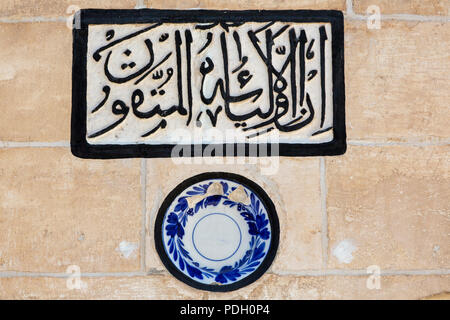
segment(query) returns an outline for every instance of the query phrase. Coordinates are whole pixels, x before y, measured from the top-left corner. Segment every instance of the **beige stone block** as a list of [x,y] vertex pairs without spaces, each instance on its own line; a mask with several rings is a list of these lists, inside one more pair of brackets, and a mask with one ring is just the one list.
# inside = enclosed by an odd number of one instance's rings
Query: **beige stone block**
[[140,267],[139,247],[141,223],[140,175],[139,160],[84,160],[73,157],[69,148],[13,148],[0,150],[0,271],[63,272],[71,265],[78,265],[82,272],[103,272],[138,271]]
[[71,30],[66,27],[64,23],[9,23],[0,25],[0,97],[0,108],[2,112],[0,119],[0,140],[7,141],[68,141],[70,136],[71,88],[72,39]]
[[[107,0],[36,0],[4,0],[0,5],[0,18],[11,18],[13,19],[35,17],[68,17],[74,12],[72,8],[127,9],[131,9],[141,2],[138,0],[121,0],[117,1]],[[225,0],[155,0],[142,0],[144,7],[159,9],[190,9],[194,8],[203,9],[231,9],[235,10],[254,9],[318,9],[345,10],[345,0],[306,0],[302,1],[288,0],[273,1],[265,0],[251,0],[245,1],[233,0],[229,1]]]
[[236,10],[255,9],[259,10],[266,9],[266,10],[273,9],[324,9],[345,10],[345,0],[305,0],[301,1],[291,0],[280,0],[276,1],[266,0],[249,0],[245,1],[233,0],[182,0],[184,1],[176,0],[146,0],[147,8],[154,8],[179,9],[195,8],[204,9],[225,9]]
[[245,287],[235,291],[223,293],[209,293],[209,299],[218,300],[224,299],[225,300],[305,300],[320,299],[324,280],[322,277],[283,276],[272,274],[266,274],[257,281]]
[[422,300],[450,300],[450,292],[446,291],[448,292],[444,292],[436,294],[422,298]]
[[87,8],[112,9],[133,9],[136,5],[136,0],[2,0],[0,4],[0,17],[3,18],[16,18],[14,19],[32,17],[68,17],[75,12],[78,8],[82,9]]
[[286,212],[281,222],[281,230],[279,252],[272,268],[273,272],[294,272],[307,269],[320,269],[322,258],[322,234],[321,230],[322,224],[320,178],[320,163],[319,159],[315,159],[301,160],[293,158],[282,158],[280,164],[280,170],[273,178],[281,198],[282,205],[280,209]]
[[355,13],[362,14],[366,14],[368,6],[375,5],[379,7],[381,14],[405,14],[428,15],[450,15],[450,0],[393,0],[353,0],[353,6]]
[[[81,277],[81,289],[69,289],[73,287],[72,280],[64,278],[28,278],[24,277],[12,278],[4,278],[0,279],[0,299],[89,299],[93,300],[100,299],[112,300],[119,299],[150,299],[155,300],[184,299],[201,299],[206,297],[207,293],[190,287],[170,276],[166,275],[153,275],[142,277],[90,277],[92,278]],[[69,280],[69,286],[66,285]]]
[[382,299],[387,300],[416,300],[428,296],[437,294],[443,292],[448,291],[450,287],[450,275],[418,275],[414,276],[402,275],[396,275],[394,276],[381,276],[379,284],[379,290],[371,286],[372,282],[367,276],[340,276],[326,277],[323,284],[323,288],[321,294],[321,299],[372,300],[378,300]]
[[441,296],[450,288],[450,277],[446,275],[408,276],[403,275],[395,276],[382,276],[380,280],[380,289],[368,289],[366,276],[282,276],[267,274],[256,282],[239,290],[225,293],[214,293],[194,289],[166,274],[141,277],[82,277],[81,289],[69,290],[66,278],[26,277],[0,278],[0,299],[153,299],[160,300],[193,299],[259,300],[270,299],[295,300],[306,299],[418,299],[431,296]]
[[450,284],[450,276],[446,275],[412,276],[382,276],[380,279],[380,285],[379,289],[369,289],[367,285],[368,276],[282,276],[270,274],[264,276],[258,281],[249,286],[233,292],[227,293],[209,293],[209,299],[230,299],[253,300],[266,299],[289,300],[305,300],[318,299],[322,300],[331,299],[417,299],[444,291],[448,291]]
[[261,168],[269,168],[266,164],[225,164],[220,165],[206,164],[174,164],[171,159],[152,159],[147,161],[147,210],[148,216],[147,259],[146,264],[148,268],[164,269],[154,248],[154,222],[158,211],[163,201],[170,191],[185,179],[204,172],[219,171],[236,173],[256,182],[263,188],[275,204],[280,222],[280,244],[277,255],[272,266],[275,271],[294,271],[321,268],[322,251],[321,242],[320,176],[319,158],[271,158],[273,168],[278,168],[269,175],[265,175],[268,171],[261,171]]
[[382,21],[381,29],[368,29],[365,21],[345,21],[345,66],[346,88],[346,119],[347,135],[349,139],[365,139],[375,141],[436,141],[448,139],[450,132],[448,121],[450,94],[449,86],[450,80],[450,60],[448,56],[448,49],[450,45],[450,30],[449,23],[393,21]]
[[391,269],[429,269],[448,268],[450,264],[450,207],[449,203],[450,193],[449,183],[450,173],[450,147],[406,147],[393,146],[384,148],[376,147],[350,147],[345,155],[340,157],[328,158],[326,162],[327,180],[327,208],[329,223],[329,268],[365,269],[369,266],[378,265],[382,270]]

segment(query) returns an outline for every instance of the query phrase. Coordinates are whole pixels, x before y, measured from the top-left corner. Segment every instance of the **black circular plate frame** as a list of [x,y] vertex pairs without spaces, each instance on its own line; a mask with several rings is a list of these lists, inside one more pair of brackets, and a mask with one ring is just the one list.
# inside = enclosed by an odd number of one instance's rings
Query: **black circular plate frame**
[[[279,235],[280,231],[278,218],[274,204],[264,190],[258,185],[252,181],[240,175],[226,172],[207,172],[192,177],[185,180],[172,190],[165,199],[160,208],[156,219],[154,232],[155,246],[159,256],[162,262],[166,268],[174,277],[190,286],[198,289],[216,292],[226,292],[236,290],[246,286],[254,282],[264,274],[273,262],[279,245]],[[208,179],[223,179],[232,181],[241,184],[254,192],[260,199],[266,208],[271,227],[272,234],[271,238],[270,247],[264,259],[255,271],[238,281],[228,284],[221,285],[205,284],[193,280],[183,273],[175,266],[167,255],[164,247],[162,235],[162,227],[167,210],[178,195],[192,185]]]

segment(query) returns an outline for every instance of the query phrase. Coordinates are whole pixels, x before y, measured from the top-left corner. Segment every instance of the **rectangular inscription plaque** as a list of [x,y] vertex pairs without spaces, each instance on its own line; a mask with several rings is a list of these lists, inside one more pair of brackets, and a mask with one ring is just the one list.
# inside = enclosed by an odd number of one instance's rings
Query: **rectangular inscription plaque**
[[343,154],[345,149],[343,15],[337,11],[220,11],[196,10],[181,11],[171,10],[103,10],[89,9],[80,11],[74,22],[73,92],[71,145],[73,154],[82,158],[170,157],[175,146],[194,147],[185,156],[198,155],[194,151],[197,146],[204,151],[209,145],[226,151],[226,147],[244,146],[247,153],[251,145],[276,144],[280,156],[302,156]]

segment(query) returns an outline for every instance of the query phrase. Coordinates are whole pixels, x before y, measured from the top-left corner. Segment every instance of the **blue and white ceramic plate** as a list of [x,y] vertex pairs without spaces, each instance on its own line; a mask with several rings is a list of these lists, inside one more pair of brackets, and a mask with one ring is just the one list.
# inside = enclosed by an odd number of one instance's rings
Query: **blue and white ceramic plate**
[[262,188],[253,182],[236,174],[217,172],[210,172],[195,176],[182,182],[167,197],[160,208],[155,225],[155,244],[162,261],[168,270],[178,279],[196,288],[213,291],[231,291],[242,287],[256,280],[268,269],[274,258],[278,246],[279,236],[279,224],[274,205]]

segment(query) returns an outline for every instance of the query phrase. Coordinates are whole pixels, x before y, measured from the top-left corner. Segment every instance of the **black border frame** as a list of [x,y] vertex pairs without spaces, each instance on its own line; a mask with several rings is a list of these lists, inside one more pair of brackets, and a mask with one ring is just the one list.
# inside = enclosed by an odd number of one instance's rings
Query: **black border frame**
[[[143,157],[148,158],[162,158],[171,157],[172,148],[176,145],[170,144],[152,145],[148,144],[104,145],[90,145],[86,139],[86,73],[88,30],[88,24],[118,24],[164,22],[178,23],[199,22],[264,22],[272,20],[286,22],[324,22],[331,23],[332,33],[333,104],[333,127],[334,139],[330,142],[318,144],[298,144],[282,143],[278,144],[280,156],[313,156],[340,155],[346,152],[345,107],[344,57],[344,21],[342,12],[334,10],[248,10],[241,11],[223,10],[168,10],[146,9],[113,10],[93,9],[82,9],[75,15],[79,28],[73,28],[72,100],[71,133],[71,153],[79,158],[101,159]],[[223,147],[224,155],[230,147],[238,148],[238,144],[217,144],[209,146],[216,148]],[[252,144],[244,143],[245,155],[249,156],[249,146]],[[195,156],[194,151],[197,145],[188,145],[191,149],[191,156]],[[202,144],[202,154],[208,145]]]
[[[192,177],[185,180],[173,189],[167,196],[163,202],[158,212],[155,223],[154,232],[155,247],[162,262],[166,268],[174,277],[190,286],[198,289],[216,292],[225,292],[237,290],[254,282],[260,278],[265,273],[272,263],[276,255],[279,243],[280,230],[278,216],[274,204],[264,190],[254,182],[240,175],[226,172],[206,172]],[[243,185],[253,191],[260,199],[267,210],[267,212],[271,227],[271,238],[270,247],[264,259],[258,268],[246,277],[238,281],[231,284],[217,285],[209,285],[203,284],[191,279],[182,272],[173,264],[165,251],[162,236],[162,227],[167,210],[175,198],[183,191],[190,186],[197,183],[209,179],[226,179]]]

